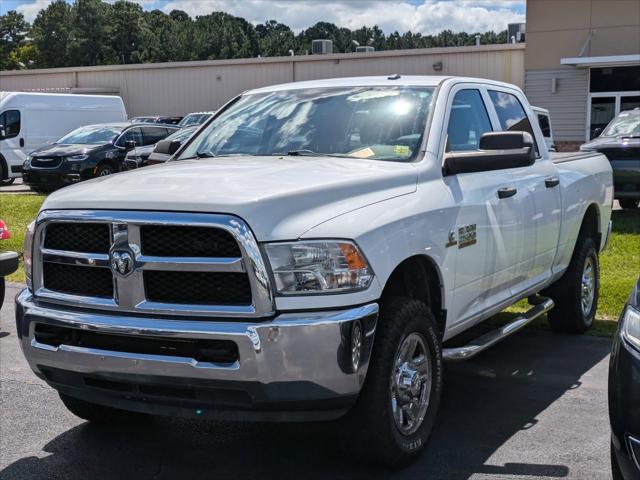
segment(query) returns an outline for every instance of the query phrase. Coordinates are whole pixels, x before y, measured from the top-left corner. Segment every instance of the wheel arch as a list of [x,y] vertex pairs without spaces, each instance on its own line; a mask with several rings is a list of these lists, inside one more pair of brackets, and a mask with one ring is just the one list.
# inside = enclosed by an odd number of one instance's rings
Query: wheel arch
[[583,215],[578,236],[578,238],[586,236],[593,238],[599,250],[601,247],[602,236],[601,219],[601,215],[599,207],[596,203],[590,203],[587,207]]
[[440,335],[444,335],[446,324],[446,315],[443,277],[440,268],[433,258],[426,255],[418,254],[405,259],[396,266],[385,282],[381,297],[381,301],[389,297],[407,297],[425,302],[431,309],[433,314],[436,318]]

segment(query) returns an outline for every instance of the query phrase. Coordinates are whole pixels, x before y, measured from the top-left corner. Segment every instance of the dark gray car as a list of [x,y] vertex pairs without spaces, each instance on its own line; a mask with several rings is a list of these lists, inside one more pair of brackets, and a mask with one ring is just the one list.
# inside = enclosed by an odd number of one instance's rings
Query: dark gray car
[[582,145],[580,149],[584,151],[597,151],[607,156],[613,169],[614,189],[614,198],[618,199],[622,208],[637,208],[640,202],[640,107],[635,109],[622,112],[608,124],[600,135],[591,141]]

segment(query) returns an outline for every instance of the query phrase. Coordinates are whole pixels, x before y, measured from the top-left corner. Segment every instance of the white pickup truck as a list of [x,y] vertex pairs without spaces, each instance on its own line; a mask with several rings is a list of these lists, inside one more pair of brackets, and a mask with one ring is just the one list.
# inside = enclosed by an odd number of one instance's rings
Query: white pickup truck
[[[35,373],[59,391],[62,401],[74,414],[92,421],[111,421],[125,411],[210,418],[288,421],[341,419],[348,426],[340,432],[361,455],[391,465],[406,465],[424,448],[435,421],[443,385],[443,361],[468,359],[547,311],[553,330],[580,333],[592,326],[598,300],[599,275],[598,256],[609,236],[613,192],[611,167],[603,155],[584,152],[550,157],[535,116],[520,88],[479,78],[395,76],[337,79],[272,86],[246,92],[228,103],[164,164],[73,185],[49,196],[27,235],[24,255],[29,286],[17,297],[17,320],[23,352]],[[506,325],[461,346],[449,340],[525,297],[532,308]]]

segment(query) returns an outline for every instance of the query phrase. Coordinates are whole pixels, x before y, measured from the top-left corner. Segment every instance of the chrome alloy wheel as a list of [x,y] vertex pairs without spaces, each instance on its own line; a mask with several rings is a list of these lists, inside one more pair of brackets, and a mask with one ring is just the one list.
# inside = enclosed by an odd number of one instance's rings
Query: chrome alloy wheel
[[424,338],[421,334],[415,332],[408,335],[402,342],[397,352],[390,385],[391,393],[391,408],[396,426],[402,435],[410,435],[416,432],[423,422],[429,403],[432,380],[432,372],[431,359],[428,347]]
[[98,176],[107,176],[111,174],[112,173],[111,169],[107,168],[105,168],[99,172]]
[[595,295],[595,265],[592,257],[590,256],[586,258],[581,279],[581,306],[583,315],[588,316],[592,308]]

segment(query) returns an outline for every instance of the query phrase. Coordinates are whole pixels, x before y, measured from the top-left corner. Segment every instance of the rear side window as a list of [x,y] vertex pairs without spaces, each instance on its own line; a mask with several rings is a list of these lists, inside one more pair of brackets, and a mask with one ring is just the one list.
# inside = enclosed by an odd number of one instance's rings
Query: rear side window
[[550,126],[549,117],[545,115],[539,114],[538,113],[538,117],[539,125],[541,129],[542,133],[545,138],[550,138],[551,136],[551,130]]
[[495,91],[489,91],[490,98],[494,106],[503,130],[514,131],[527,131],[534,137],[534,132],[524,109],[516,96],[505,92]]
[[447,131],[447,151],[463,151],[478,150],[480,138],[483,133],[492,131],[491,123],[480,93],[477,89],[466,89],[456,92],[452,105]]
[[169,131],[167,128],[157,127],[143,127],[142,129],[143,145],[145,146],[154,144],[163,139],[167,136]]
[[0,138],[5,139],[12,138],[18,136],[20,132],[21,124],[21,118],[19,110],[8,110],[0,114],[0,125],[2,125],[4,129],[4,136],[0,137]]

